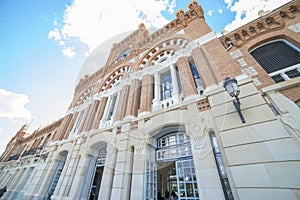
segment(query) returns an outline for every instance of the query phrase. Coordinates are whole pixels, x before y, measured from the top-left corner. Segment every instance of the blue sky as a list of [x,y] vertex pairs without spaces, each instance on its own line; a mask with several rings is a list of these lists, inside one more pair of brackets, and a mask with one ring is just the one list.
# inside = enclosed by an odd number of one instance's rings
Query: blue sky
[[[45,0],[41,1],[33,0],[0,0],[0,42],[1,46],[0,51],[0,153],[4,150],[7,143],[25,122],[31,125],[28,132],[32,132],[40,126],[51,122],[64,115],[72,99],[78,72],[85,59],[98,45],[116,34],[137,28],[140,22],[144,22],[147,27],[153,26],[158,29],[175,18],[175,11],[183,7],[186,11],[189,0],[118,0],[114,1],[92,0]],[[218,33],[225,29],[229,31],[256,18],[259,10],[272,10],[289,0],[253,0],[250,7],[248,0],[199,0],[198,3],[202,6],[205,13],[205,18],[210,27]],[[143,20],[139,18],[142,14]],[[121,4],[116,7],[116,3]]]

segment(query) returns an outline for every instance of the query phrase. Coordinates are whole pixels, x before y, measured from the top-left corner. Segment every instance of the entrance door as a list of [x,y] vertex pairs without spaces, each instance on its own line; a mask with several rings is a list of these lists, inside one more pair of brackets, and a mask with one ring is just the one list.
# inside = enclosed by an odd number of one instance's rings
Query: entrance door
[[157,166],[155,162],[151,162],[147,160],[146,162],[145,185],[145,199],[143,200],[157,200]]
[[96,164],[94,177],[93,180],[90,190],[90,195],[89,199],[91,200],[95,200],[98,199],[99,192],[102,178],[104,167],[104,163],[100,160],[98,159]]
[[89,191],[89,195],[88,199],[90,200],[94,200],[98,199],[100,189],[101,185],[102,178],[105,164],[107,154],[106,145],[105,147],[101,147],[103,148],[99,150],[98,157],[95,164],[94,172],[92,180]]
[[46,199],[49,200],[50,200],[52,195],[53,195],[58,182],[64,167],[68,152],[66,151],[65,151],[60,155],[60,159],[57,164],[56,169],[51,181],[50,185],[46,194]]
[[182,160],[176,161],[176,167],[177,181],[178,195],[178,199],[181,200],[199,200],[198,188],[197,187],[196,176],[195,172],[193,159],[188,159],[190,160]]

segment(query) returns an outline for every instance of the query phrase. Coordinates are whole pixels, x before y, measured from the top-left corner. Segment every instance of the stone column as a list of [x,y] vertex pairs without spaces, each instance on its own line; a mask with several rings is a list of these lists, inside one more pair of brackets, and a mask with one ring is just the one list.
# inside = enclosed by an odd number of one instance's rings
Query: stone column
[[[53,198],[53,199],[57,200],[62,199],[63,195],[64,197],[65,195],[66,188],[69,186],[65,183],[67,183],[69,178],[70,178],[70,172],[69,167],[72,162],[71,162],[72,152],[69,152],[66,160],[64,164],[64,166],[61,174],[59,178],[58,182],[54,191]],[[71,155],[69,155],[70,153]]]
[[178,82],[177,77],[176,70],[173,64],[171,66],[170,64],[170,69],[172,81],[173,88],[172,95],[173,102],[176,103],[180,102],[179,91]]
[[91,166],[94,166],[95,162],[91,163],[92,159],[92,155],[88,154],[84,154],[80,159],[78,166],[78,170],[77,170],[73,180],[72,186],[70,192],[68,196],[69,198],[74,199],[78,198],[79,199],[88,197],[88,192],[90,188],[91,182],[92,180],[86,181],[87,177],[92,177],[91,173],[93,173],[95,172],[89,169],[92,169]]
[[84,120],[82,122],[82,131],[87,131],[88,129],[89,123],[93,115],[95,107],[95,103],[97,102],[93,102],[90,106],[89,104],[89,109],[85,116]]
[[92,126],[94,130],[95,129],[98,129],[101,118],[102,119],[105,109],[107,103],[107,99],[109,98],[106,97],[102,97],[100,101],[100,103],[96,112],[95,121],[94,121]]
[[183,93],[185,97],[192,95],[197,94],[197,90],[193,76],[188,59],[185,57],[180,57],[177,62],[179,72],[180,76]]
[[139,105],[140,91],[141,84],[140,80],[136,79],[135,79],[131,81],[131,85],[129,93],[128,104],[127,102],[126,116],[137,116],[138,112]]
[[120,147],[117,156],[115,168],[114,173],[114,179],[112,188],[111,199],[128,199],[129,195],[128,187],[130,187],[129,182],[131,173],[130,169],[132,165],[131,152],[131,151],[126,148],[122,148],[128,145],[127,144],[128,140],[123,140],[119,142],[118,147]]
[[147,145],[144,144],[144,141],[139,141],[140,145],[137,145],[137,148],[135,149],[133,161],[133,170],[131,188],[131,200],[139,199],[143,199],[144,190],[145,166],[147,155],[148,154],[147,149]]
[[142,80],[142,84],[140,101],[140,111],[141,113],[146,112],[151,112],[151,108],[153,97],[153,76],[148,74],[144,76]]
[[85,123],[87,120],[91,111],[92,107],[91,103],[86,109],[85,107],[84,115],[81,120],[80,122],[80,126],[78,131],[77,134],[80,134],[84,129],[86,125],[86,123]]
[[94,103],[93,109],[89,120],[88,123],[87,127],[86,128],[87,131],[89,131],[93,128],[93,124],[95,121],[95,120],[97,113],[98,108],[100,104],[100,101],[99,100],[95,100]]
[[64,139],[68,138],[71,131],[72,131],[73,127],[78,115],[78,112],[74,113],[76,114],[73,114],[72,118],[68,126],[67,130],[62,139]]
[[[50,153],[49,157],[47,160],[48,161],[40,166],[40,171],[42,172],[39,172],[40,176],[36,175],[38,179],[37,181],[38,185],[36,189],[35,190],[35,195],[37,195],[41,197],[44,197],[49,188],[52,179],[55,174],[54,174],[60,159],[59,155],[58,157],[54,159],[53,157],[56,156],[57,156],[56,154],[52,155]],[[55,152],[55,149],[51,150],[49,152]],[[50,159],[51,157],[53,158],[51,159]]]
[[61,127],[59,130],[59,133],[56,135],[54,140],[56,140],[60,138],[64,138],[62,137],[66,134],[68,126],[72,118],[72,114],[68,114],[68,115],[64,117]]
[[129,85],[125,85],[122,89],[119,102],[118,104],[117,111],[115,116],[115,120],[118,121],[122,120],[123,119],[125,115],[128,102],[128,95],[130,90],[130,86]]
[[154,75],[154,93],[153,106],[154,110],[156,110],[160,108],[160,94],[161,90],[160,85],[160,74],[157,72],[155,72]]
[[103,174],[101,182],[101,188],[100,186],[99,196],[98,200],[110,200],[115,198],[111,198],[112,192],[113,183],[116,166],[116,161],[118,152],[117,148],[110,144],[108,144],[107,149],[107,157],[105,163]]
[[65,189],[63,193],[63,196],[69,196],[71,188],[73,187],[74,180],[75,176],[77,173],[79,163],[80,159],[79,158],[80,150],[80,146],[79,145],[75,146],[70,157],[69,165],[63,166],[66,167],[67,171],[65,174],[64,179],[63,181],[64,185],[62,185]]

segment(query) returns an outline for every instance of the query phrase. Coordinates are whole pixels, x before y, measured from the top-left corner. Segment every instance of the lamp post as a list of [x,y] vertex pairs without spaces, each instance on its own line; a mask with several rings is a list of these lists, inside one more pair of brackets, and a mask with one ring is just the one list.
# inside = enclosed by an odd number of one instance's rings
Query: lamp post
[[223,86],[227,91],[230,95],[230,96],[236,98],[233,101],[233,103],[235,107],[242,122],[243,123],[245,123],[246,122],[243,116],[240,108],[240,104],[241,104],[239,100],[238,96],[240,93],[240,91],[237,84],[237,80],[234,78],[226,77],[223,83]]

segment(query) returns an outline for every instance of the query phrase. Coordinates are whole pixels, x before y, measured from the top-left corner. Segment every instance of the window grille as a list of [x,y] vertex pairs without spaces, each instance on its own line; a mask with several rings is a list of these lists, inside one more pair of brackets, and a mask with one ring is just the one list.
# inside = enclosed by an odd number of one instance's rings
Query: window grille
[[300,77],[300,66],[299,68],[300,61],[300,50],[287,42],[283,40],[277,40],[265,44],[253,50],[251,54],[256,60],[274,80],[276,83],[281,82],[287,80],[291,78]]

